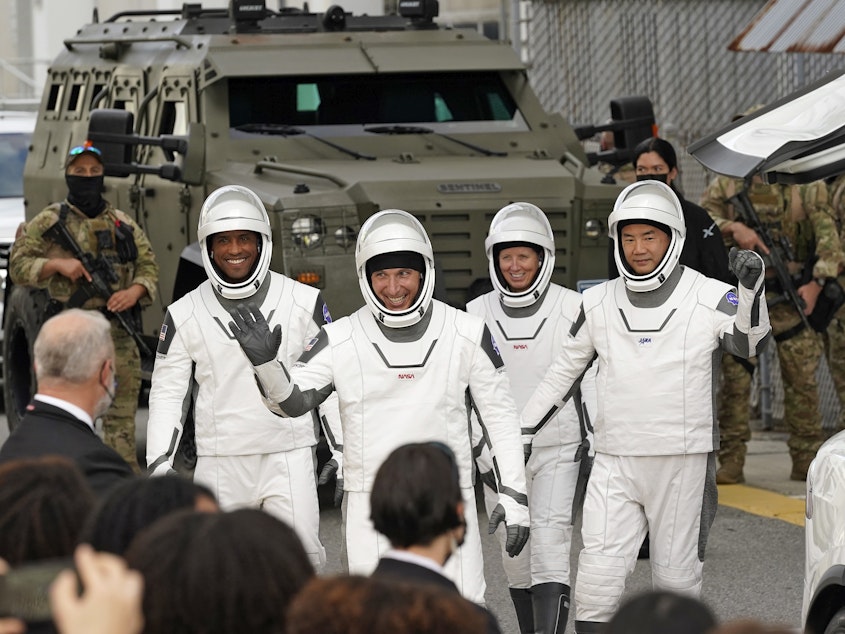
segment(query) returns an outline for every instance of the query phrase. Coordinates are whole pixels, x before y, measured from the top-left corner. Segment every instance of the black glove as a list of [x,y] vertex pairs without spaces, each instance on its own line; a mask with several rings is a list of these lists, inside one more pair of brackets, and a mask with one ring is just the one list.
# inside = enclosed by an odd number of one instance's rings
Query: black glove
[[729,254],[729,262],[731,270],[736,276],[741,284],[747,289],[754,290],[758,281],[762,277],[764,270],[764,265],[762,259],[755,252],[747,250],[739,250],[735,247],[731,247]]
[[282,336],[281,325],[277,325],[271,333],[267,322],[257,306],[251,302],[240,304],[229,311],[234,321],[229,322],[230,329],[252,365],[259,366],[275,359],[281,343]]
[[521,552],[528,539],[530,530],[528,526],[516,525],[508,525],[506,521],[506,513],[504,508],[501,504],[497,504],[490,516],[488,527],[488,533],[493,535],[500,523],[505,522],[507,534],[505,548],[510,557],[515,557]]
[[330,459],[323,467],[318,479],[318,485],[326,485],[334,476],[336,479],[336,484],[333,501],[335,507],[339,507],[342,503],[344,490],[343,487],[343,477],[336,477],[338,471],[338,462],[334,459]]

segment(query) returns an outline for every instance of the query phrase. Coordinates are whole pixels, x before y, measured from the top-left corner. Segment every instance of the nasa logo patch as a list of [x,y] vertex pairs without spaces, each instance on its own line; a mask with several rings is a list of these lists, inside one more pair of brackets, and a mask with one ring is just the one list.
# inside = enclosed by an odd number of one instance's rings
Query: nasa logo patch
[[159,340],[161,341],[165,341],[167,330],[168,328],[166,324],[162,324],[159,336]]
[[313,346],[317,343],[318,338],[314,337],[308,342],[304,348],[304,352],[307,352],[311,350]]
[[332,318],[329,312],[329,310],[326,304],[324,303],[322,308],[322,312],[324,320],[326,324],[332,323]]
[[731,304],[735,306],[737,306],[739,302],[738,303],[738,298],[736,294],[732,291],[729,291],[726,295],[726,300]]

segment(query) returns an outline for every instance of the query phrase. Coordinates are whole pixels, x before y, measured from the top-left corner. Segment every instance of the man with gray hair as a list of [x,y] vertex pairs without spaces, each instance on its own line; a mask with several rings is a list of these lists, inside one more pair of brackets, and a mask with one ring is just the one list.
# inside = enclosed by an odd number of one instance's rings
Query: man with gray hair
[[59,454],[73,459],[83,472],[95,493],[101,495],[120,480],[133,476],[133,471],[117,452],[103,443],[95,432],[94,421],[106,412],[115,397],[115,362],[110,323],[103,315],[95,311],[69,309],[45,321],[34,343],[34,366],[38,388],[21,421],[0,450],[0,464],[17,459]]

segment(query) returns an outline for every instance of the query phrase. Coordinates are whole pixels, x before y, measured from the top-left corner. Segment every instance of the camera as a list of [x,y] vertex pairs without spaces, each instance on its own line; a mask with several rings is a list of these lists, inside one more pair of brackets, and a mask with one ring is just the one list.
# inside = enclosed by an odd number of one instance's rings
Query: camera
[[11,617],[18,618],[28,623],[48,622],[52,620],[49,596],[49,587],[62,570],[74,568],[72,558],[62,558],[60,559],[51,559],[27,563],[11,569],[4,575],[0,575],[0,617]]

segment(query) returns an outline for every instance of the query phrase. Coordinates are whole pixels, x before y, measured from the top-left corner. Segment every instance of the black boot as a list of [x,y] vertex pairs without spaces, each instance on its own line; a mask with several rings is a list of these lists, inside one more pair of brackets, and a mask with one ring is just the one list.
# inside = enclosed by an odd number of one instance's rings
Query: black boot
[[608,623],[602,622],[580,621],[575,620],[574,625],[576,634],[602,634],[606,629]]
[[549,582],[532,586],[534,622],[537,634],[563,634],[568,616],[570,604],[570,586],[561,583]]
[[518,622],[520,634],[534,634],[534,620],[532,604],[532,593],[530,588],[509,588],[510,594],[515,610]]

